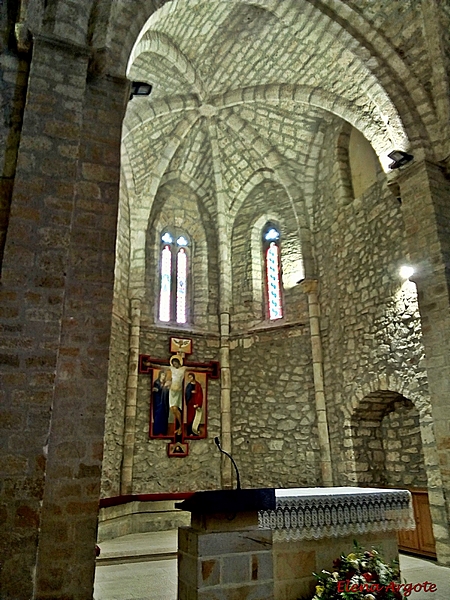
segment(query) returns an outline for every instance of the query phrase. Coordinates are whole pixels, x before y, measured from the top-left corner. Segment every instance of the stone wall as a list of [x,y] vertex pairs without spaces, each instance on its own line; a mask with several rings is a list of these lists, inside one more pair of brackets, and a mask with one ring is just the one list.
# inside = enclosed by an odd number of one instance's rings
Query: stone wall
[[102,468],[101,497],[112,497],[120,494],[121,472],[121,465],[123,453],[126,387],[128,372],[128,358],[129,322],[121,316],[113,313],[111,327],[111,344],[110,348],[107,405],[105,419],[105,431]]
[[394,410],[385,416],[381,426],[383,445],[385,456],[385,466],[387,485],[393,487],[427,487],[428,483],[424,460],[420,427],[419,416],[412,403],[404,399],[399,399],[394,404]]
[[[170,50],[174,68],[166,72],[169,80],[177,70],[184,82],[174,93],[196,90],[193,96],[166,97],[157,110],[175,116],[166,129],[154,163],[143,168],[149,188],[156,193],[160,178],[194,120],[220,120],[221,140],[237,138],[237,143],[220,144],[222,169],[235,190],[244,189],[255,170],[272,170],[275,180],[307,181],[314,194],[315,249],[320,265],[326,388],[334,454],[339,459],[351,452],[352,441],[341,434],[363,398],[380,389],[401,392],[418,410],[428,476],[435,492],[430,497],[440,560],[450,564],[448,513],[449,467],[448,358],[450,343],[448,259],[450,189],[440,164],[448,155],[448,86],[441,62],[448,66],[448,7],[443,14],[444,62],[433,30],[440,19],[428,20],[425,8],[435,9],[441,2],[350,1],[337,3],[343,12],[338,17],[325,2],[275,2],[264,25],[262,11],[232,3],[200,3],[193,12],[189,3],[179,3],[159,28],[171,41],[160,45],[158,57]],[[2,2],[0,12],[10,40],[2,46],[2,147],[6,149],[3,191],[9,199],[15,175],[11,212],[2,204],[3,235],[9,213],[0,295],[2,326],[2,451],[1,523],[2,595],[13,600],[30,598],[35,583],[39,598],[86,598],[92,589],[109,343],[121,125],[128,84],[124,77],[130,48],[157,3],[117,1],[109,14],[106,2],[57,0],[50,2],[20,2],[21,9],[46,9],[43,37],[39,26],[31,27],[34,43],[23,123],[20,114],[25,78],[11,40],[16,2]],[[322,141],[297,114],[315,112],[320,134],[336,112],[373,138],[373,146],[384,151],[397,137],[413,144],[416,161],[399,174],[404,210],[391,199],[383,177],[362,196],[345,204],[341,194],[345,185],[331,165],[336,130],[323,140],[325,151],[319,161],[317,149]],[[418,280],[434,418],[429,412],[417,315],[395,301],[400,285],[396,278],[397,262],[405,256],[401,211],[408,217],[406,231],[411,255],[425,266]],[[143,485],[145,462],[155,460],[144,443],[143,414],[149,409],[141,402],[136,462]],[[197,136],[195,144],[184,149],[185,165],[190,162],[209,177],[208,150],[197,161],[197,150],[210,147]],[[238,118],[242,106],[246,103],[264,105],[257,124],[249,117]],[[232,31],[222,31],[230,44],[222,47],[218,30],[224,22],[241,24],[236,44]],[[255,435],[255,427],[236,402],[236,410],[247,435]],[[344,484],[348,462],[336,464],[336,481]],[[278,359],[292,350],[288,341],[274,345]],[[242,20],[254,14],[256,40]],[[151,130],[150,104],[146,101],[143,123]],[[219,431],[218,400],[210,432]],[[161,332],[155,329],[144,345],[146,351]],[[217,315],[211,295],[208,315],[213,321]],[[262,478],[263,462],[255,453],[255,465]],[[153,145],[143,132],[143,154]],[[220,193],[220,165],[218,160],[214,172]],[[217,346],[204,352],[203,359],[217,354]],[[446,496],[436,494],[444,476]],[[93,55],[103,56],[93,73]],[[269,391],[269,376],[262,374],[263,387]],[[440,456],[433,455],[435,430]],[[18,161],[14,164],[19,132],[21,137]],[[255,377],[250,387],[257,391],[262,383]],[[205,227],[206,237],[215,237],[215,230]],[[260,359],[270,355],[263,342]],[[206,484],[216,483],[211,469]],[[217,343],[211,334],[203,343]],[[249,453],[241,452],[250,468]],[[318,185],[310,175],[316,168]],[[184,51],[189,61],[177,60]],[[282,465],[283,450],[275,455]],[[164,74],[157,83],[164,90]],[[215,105],[201,105],[207,97]],[[183,472],[182,484],[191,483]]]
[[116,254],[113,309],[112,316],[108,379],[108,388],[106,405],[104,450],[102,468],[102,497],[110,497],[120,494],[120,473],[123,451],[126,389],[128,372],[129,344],[130,328],[128,286],[128,279],[130,255],[130,223],[129,206],[127,190],[122,178],[118,219],[118,227],[116,243]]
[[[214,443],[214,436],[220,436],[220,384],[218,380],[208,380],[208,438],[189,441],[189,455],[182,459],[167,457],[167,447],[169,440],[149,439],[149,425],[151,382],[151,375],[139,375],[138,389],[133,479],[133,493],[175,492],[193,491],[220,488],[220,455]],[[142,327],[141,332],[141,352],[156,358],[169,358],[169,336],[179,336],[180,332],[176,330],[163,330],[156,328]],[[193,354],[186,357],[186,361],[207,362],[218,359],[219,340],[213,336],[201,336],[189,333],[189,337],[193,339]]]
[[[260,600],[269,600],[274,598],[272,543],[272,532],[268,530],[259,530],[254,526],[247,528],[243,527],[235,531],[210,531],[184,527],[179,529],[178,540],[179,549],[178,556],[178,600],[204,600],[216,598],[256,598]],[[240,513],[237,519],[250,519],[246,513]]]
[[265,267],[262,240],[263,228],[270,222],[274,223],[280,231],[281,263],[282,271],[282,295],[284,307],[284,322],[295,321],[304,317],[304,299],[297,284],[304,276],[301,245],[297,214],[285,189],[280,185],[270,181],[264,181],[253,189],[246,198],[236,216],[232,239],[232,279],[233,283],[231,331],[245,329],[268,321],[267,295],[265,291]]
[[270,331],[262,331],[233,337],[231,347],[232,393],[232,427],[233,455],[240,469],[244,487],[297,487],[321,485],[320,460],[318,449],[309,326],[298,325],[291,328],[277,328]]
[[[197,328],[210,329],[217,328],[218,283],[217,274],[217,249],[213,227],[210,216],[200,199],[187,185],[174,181],[161,187],[156,197],[147,231],[145,297],[145,301],[142,306],[142,318],[144,323],[152,323],[159,320],[159,306],[161,235],[166,228],[186,233],[191,242],[188,248],[188,322],[185,329]],[[134,264],[132,259],[130,267],[133,271]]]
[[[332,452],[333,456],[343,456],[342,433],[361,399],[379,388],[401,393],[412,400],[423,421],[427,420],[430,410],[415,284],[402,281],[398,274],[399,266],[408,261],[401,205],[387,188],[384,176],[380,171],[378,182],[370,187],[362,196],[351,201],[340,190],[348,188],[345,177],[349,177],[349,167],[345,165],[339,170],[325,160],[320,173],[322,181],[315,209],[315,229],[314,242],[316,255],[321,256],[319,267],[322,336],[324,352],[324,370]],[[334,461],[335,484],[345,484],[353,479],[348,465],[342,461]],[[329,129],[329,146],[335,145],[340,131]],[[352,442],[347,439],[345,443],[351,449]]]
[[387,391],[372,392],[362,400],[353,414],[351,432],[351,439],[354,454],[356,481],[359,485],[398,487],[427,487],[427,479],[418,412],[411,401],[398,394]]

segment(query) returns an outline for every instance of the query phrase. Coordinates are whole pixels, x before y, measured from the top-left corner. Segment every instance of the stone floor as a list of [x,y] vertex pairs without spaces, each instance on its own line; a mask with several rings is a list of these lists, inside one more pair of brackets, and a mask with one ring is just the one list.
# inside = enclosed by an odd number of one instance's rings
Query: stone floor
[[[176,558],[177,530],[170,531],[129,535],[100,543],[101,554],[97,564],[94,594],[94,600],[177,600],[177,567]],[[435,562],[401,554],[400,560],[402,579],[409,583],[421,583],[425,581],[437,584],[437,591],[433,593],[427,592],[412,592],[408,599],[415,600],[448,600],[450,596],[450,568],[437,566]]]

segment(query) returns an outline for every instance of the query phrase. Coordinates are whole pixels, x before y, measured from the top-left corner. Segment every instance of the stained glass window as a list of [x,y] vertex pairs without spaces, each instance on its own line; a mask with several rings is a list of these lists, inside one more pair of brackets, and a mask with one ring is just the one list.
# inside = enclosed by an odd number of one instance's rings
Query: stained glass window
[[266,241],[270,241],[277,240],[280,238],[280,234],[279,233],[276,229],[272,228],[270,228],[265,235],[264,238]]
[[173,241],[173,239],[169,232],[166,232],[161,238],[163,242],[171,244]]
[[176,301],[176,319],[177,323],[186,323],[186,299],[187,277],[187,257],[184,248],[181,248],[177,254],[177,278]]
[[269,316],[270,321],[282,318],[282,310],[280,284],[279,267],[279,247],[272,241],[266,253],[267,275],[268,294]]
[[188,250],[189,242],[187,236],[183,235],[173,235],[173,232],[165,231],[161,237],[162,247],[161,245],[160,266],[160,287],[159,320],[163,322],[174,322],[184,324],[187,322],[188,279]]
[[161,254],[161,279],[160,302],[160,320],[164,322],[170,322],[171,294],[171,272],[172,254],[169,246],[165,245]]
[[280,248],[280,233],[275,227],[269,224],[263,231],[263,244],[265,268],[265,282],[268,313],[269,320],[273,321],[283,317],[282,295],[281,288],[281,271]]

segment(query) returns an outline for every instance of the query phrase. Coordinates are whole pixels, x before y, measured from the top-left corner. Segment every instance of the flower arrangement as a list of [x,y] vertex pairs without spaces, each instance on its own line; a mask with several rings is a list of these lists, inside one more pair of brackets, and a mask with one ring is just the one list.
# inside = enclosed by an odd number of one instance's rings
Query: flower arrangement
[[320,574],[313,573],[318,581],[315,594],[312,600],[402,600],[404,597],[400,590],[402,586],[399,582],[399,571],[398,564],[395,560],[391,565],[387,564],[377,550],[364,551],[355,541],[354,551],[346,556],[342,555],[333,562],[333,572],[323,570]]

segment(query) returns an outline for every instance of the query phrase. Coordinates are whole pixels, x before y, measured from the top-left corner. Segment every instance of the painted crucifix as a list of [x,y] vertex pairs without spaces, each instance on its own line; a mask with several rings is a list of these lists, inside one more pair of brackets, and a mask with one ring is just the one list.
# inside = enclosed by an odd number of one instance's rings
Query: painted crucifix
[[151,375],[151,392],[149,437],[153,439],[170,439],[168,446],[168,457],[182,457],[187,456],[189,449],[188,440],[203,439],[207,437],[207,394],[208,378],[217,379],[219,375],[219,363],[214,361],[207,363],[197,363],[185,361],[185,356],[192,353],[192,339],[170,338],[170,351],[173,355],[168,359],[159,359],[153,358],[148,355],[140,355],[139,362],[139,373]]

